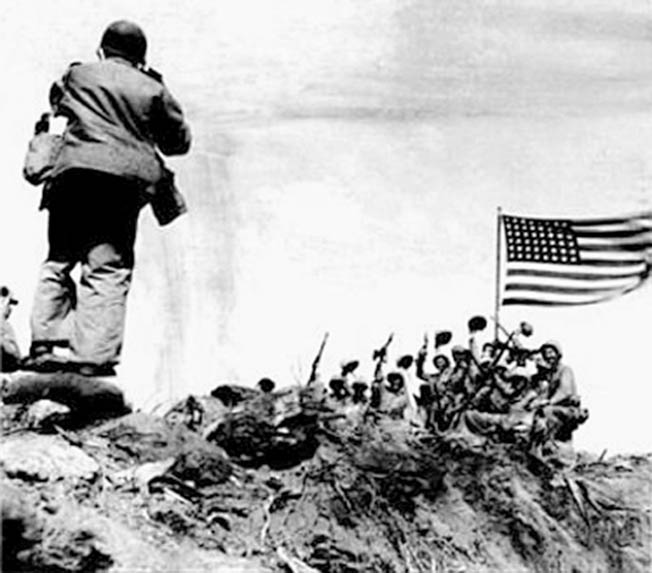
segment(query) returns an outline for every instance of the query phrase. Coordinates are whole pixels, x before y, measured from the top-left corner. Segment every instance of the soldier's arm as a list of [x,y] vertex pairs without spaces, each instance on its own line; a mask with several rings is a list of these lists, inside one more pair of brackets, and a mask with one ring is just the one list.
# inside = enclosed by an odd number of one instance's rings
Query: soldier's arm
[[65,114],[65,106],[61,105],[66,93],[66,86],[74,67],[79,65],[79,62],[75,62],[70,65],[65,74],[51,85],[49,93],[49,102],[52,112],[56,116]]
[[425,372],[424,366],[425,364],[427,353],[420,350],[417,355],[416,362],[416,376],[420,379],[428,382],[430,378]]
[[191,140],[191,135],[189,126],[185,121],[181,106],[166,88],[162,86],[161,93],[154,103],[152,122],[152,131],[156,145],[164,155],[181,155],[187,153],[190,148]]
[[527,390],[525,394],[509,406],[511,411],[517,411],[532,410],[535,406],[535,400],[537,400],[538,396],[537,392],[533,390]]
[[476,333],[472,333],[469,337],[469,350],[472,356],[473,361],[479,364],[481,361],[481,352],[477,340]]

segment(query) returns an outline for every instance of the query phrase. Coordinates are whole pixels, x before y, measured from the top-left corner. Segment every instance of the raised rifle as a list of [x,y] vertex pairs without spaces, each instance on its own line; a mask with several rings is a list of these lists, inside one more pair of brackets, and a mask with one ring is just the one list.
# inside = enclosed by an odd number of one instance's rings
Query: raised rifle
[[384,377],[383,374],[383,365],[386,361],[387,357],[387,350],[393,339],[393,333],[391,333],[383,346],[373,351],[372,358],[376,363],[374,373],[374,377],[371,385],[370,394],[370,409],[376,409],[380,407],[382,399],[381,400],[382,393],[381,388]]
[[[521,334],[527,337],[531,336],[533,330],[530,324],[526,322],[521,322],[519,328],[510,333],[506,342],[500,344],[500,349],[488,367],[484,367],[476,362],[480,375],[486,377],[489,387],[483,382],[451,415],[451,425],[458,421],[460,416],[471,406],[474,404],[477,398],[483,390],[490,392],[498,385],[497,376],[497,366],[505,351],[509,348],[511,343],[516,335]],[[523,355],[529,356],[536,352],[520,347],[514,347],[515,350]]]
[[387,351],[393,339],[394,333],[390,333],[390,334],[386,342],[378,349],[374,350],[372,358],[376,363],[374,373],[374,382],[384,379],[383,378],[382,368],[387,359]]
[[423,339],[423,343],[418,354],[427,354],[428,344],[429,343],[427,331],[426,333],[425,331]]
[[312,385],[317,379],[318,374],[318,370],[325,347],[327,341],[329,336],[329,332],[325,332],[324,336],[321,343],[318,351],[313,361],[311,368],[311,372],[308,380],[307,385],[308,386]]
[[501,331],[505,333],[508,337],[505,342],[495,341],[496,346],[499,350],[491,363],[492,368],[496,366],[502,357],[505,351],[510,347],[510,343],[513,343],[516,347],[521,346],[517,338],[515,341],[515,337],[520,334],[526,337],[530,337],[533,333],[533,328],[527,321],[522,321],[519,325],[519,327],[510,333],[493,317],[492,317]]

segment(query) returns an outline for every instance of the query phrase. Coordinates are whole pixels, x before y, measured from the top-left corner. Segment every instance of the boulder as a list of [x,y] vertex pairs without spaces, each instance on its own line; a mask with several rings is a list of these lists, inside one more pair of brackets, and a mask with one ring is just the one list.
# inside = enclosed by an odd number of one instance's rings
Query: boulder
[[89,482],[93,481],[98,477],[100,470],[99,464],[80,448],[70,444],[59,435],[38,435],[30,434],[21,436],[15,435],[4,438],[0,445],[0,467],[7,476],[31,482],[41,482],[63,480],[68,480],[76,483],[83,481]]
[[45,399],[65,405],[71,410],[71,415],[80,425],[89,421],[123,415],[131,410],[124,401],[123,392],[114,384],[103,379],[87,377],[72,373],[65,373],[61,372],[48,374],[26,372],[28,373],[18,373],[2,388],[2,401],[7,404],[30,404]]

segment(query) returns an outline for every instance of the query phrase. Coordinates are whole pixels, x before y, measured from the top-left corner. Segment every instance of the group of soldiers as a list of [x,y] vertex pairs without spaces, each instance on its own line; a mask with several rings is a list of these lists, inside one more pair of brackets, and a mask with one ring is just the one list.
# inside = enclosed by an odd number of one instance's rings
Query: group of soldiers
[[[359,360],[342,361],[340,374],[329,380],[325,399],[330,408],[355,423],[371,419],[405,419],[437,433],[459,433],[487,437],[501,441],[513,441],[523,438],[534,453],[542,454],[543,448],[561,442],[569,444],[574,430],[588,418],[588,412],[581,405],[572,369],[563,362],[563,350],[557,341],[548,341],[534,349],[525,347],[524,338],[530,337],[534,329],[524,321],[516,329],[479,346],[478,336],[487,326],[486,319],[477,315],[468,321],[469,339],[467,346],[454,344],[447,353],[445,348],[450,346],[452,335],[448,330],[435,333],[433,354],[427,335],[416,355],[403,355],[388,369],[387,354],[392,337],[378,350],[374,352],[375,372],[370,383],[358,374]],[[415,395],[409,388],[419,387]],[[309,384],[316,383],[312,376]]]
[[[371,382],[359,374],[360,360],[344,360],[340,372],[325,385],[319,379],[318,368],[327,338],[325,337],[313,364],[308,386],[313,388],[330,409],[346,420],[355,424],[371,420],[407,420],[436,433],[459,433],[510,442],[524,437],[533,453],[543,453],[544,446],[559,443],[570,444],[573,431],[588,418],[587,410],[582,408],[572,369],[563,362],[563,352],[559,342],[549,341],[534,349],[526,347],[524,340],[532,335],[534,329],[524,321],[512,333],[503,329],[503,336],[480,345],[478,339],[488,324],[484,317],[476,316],[468,321],[469,340],[467,345],[451,345],[452,335],[450,331],[437,331],[432,346],[427,336],[416,355],[402,355],[392,367],[388,367],[388,351],[393,339],[393,334],[373,355],[375,366]],[[8,319],[17,301],[9,289],[3,286],[0,295],[2,303],[2,344],[1,371],[20,369],[20,354]],[[265,377],[258,382],[258,390],[264,395],[273,396],[276,383]]]

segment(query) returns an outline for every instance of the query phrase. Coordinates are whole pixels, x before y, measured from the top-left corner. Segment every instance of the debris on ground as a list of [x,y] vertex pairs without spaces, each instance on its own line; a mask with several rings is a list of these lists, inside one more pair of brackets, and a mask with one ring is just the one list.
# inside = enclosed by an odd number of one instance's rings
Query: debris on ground
[[460,434],[436,434],[406,419],[362,419],[346,424],[339,415],[303,387],[269,393],[240,391],[233,384],[209,397],[190,396],[159,417],[138,412],[65,429],[51,423],[52,434],[42,433],[41,424],[26,424],[27,406],[44,398],[76,409],[67,401],[32,393],[28,404],[4,404],[0,451],[0,490],[2,494],[3,566],[5,571],[221,571],[325,573],[383,572],[400,573],[528,571],[547,572],[570,571],[649,572],[652,498],[652,456],[605,457],[575,456],[573,465],[559,465],[526,451],[517,443],[503,443]]

